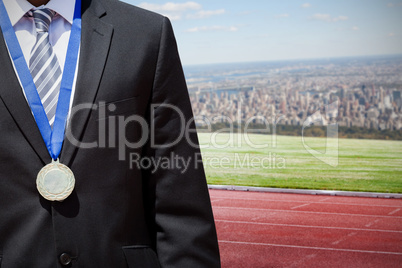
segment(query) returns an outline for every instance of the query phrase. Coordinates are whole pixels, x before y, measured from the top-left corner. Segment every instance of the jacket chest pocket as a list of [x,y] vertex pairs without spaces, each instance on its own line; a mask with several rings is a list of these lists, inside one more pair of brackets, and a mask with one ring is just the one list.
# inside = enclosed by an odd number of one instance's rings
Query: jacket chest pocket
[[153,268],[160,268],[160,266],[158,258],[155,252],[150,247],[144,246],[126,246],[122,248],[129,268],[136,268],[140,267]]
[[96,114],[95,118],[98,120],[105,120],[112,116],[116,117],[121,116],[126,117],[138,113],[142,107],[140,101],[142,100],[137,96],[124,99],[110,102],[99,102],[96,110]]

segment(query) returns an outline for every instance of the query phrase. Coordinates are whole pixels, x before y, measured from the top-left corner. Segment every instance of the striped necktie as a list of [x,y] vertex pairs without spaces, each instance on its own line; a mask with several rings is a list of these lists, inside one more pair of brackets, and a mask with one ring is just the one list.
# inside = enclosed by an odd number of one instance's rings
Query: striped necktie
[[32,10],[37,34],[36,42],[31,52],[31,55],[29,63],[29,68],[48,119],[51,126],[53,126],[60,88],[62,73],[59,63],[50,43],[48,29],[55,12],[47,8]]

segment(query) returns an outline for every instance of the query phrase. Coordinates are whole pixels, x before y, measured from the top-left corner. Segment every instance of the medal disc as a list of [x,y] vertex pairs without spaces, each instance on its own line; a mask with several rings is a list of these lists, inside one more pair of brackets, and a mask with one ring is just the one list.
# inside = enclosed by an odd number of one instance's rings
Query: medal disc
[[74,188],[75,184],[75,180],[74,175],[70,169],[66,165],[62,164],[57,160],[43,167],[38,174],[36,182],[39,193],[46,199],[52,201],[62,201],[66,199],[72,192]]

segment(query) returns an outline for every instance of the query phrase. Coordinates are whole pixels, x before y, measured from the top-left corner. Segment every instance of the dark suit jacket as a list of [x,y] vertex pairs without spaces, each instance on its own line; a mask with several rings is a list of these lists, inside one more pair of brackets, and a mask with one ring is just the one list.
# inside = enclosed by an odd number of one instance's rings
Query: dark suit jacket
[[[178,113],[164,104],[179,106],[187,123],[193,116],[171,25],[168,19],[161,16],[118,1],[106,0],[83,0],[82,15],[82,36],[77,83],[73,106],[82,107],[72,114],[69,130],[74,139],[64,139],[60,161],[69,166],[75,174],[76,185],[72,195],[62,202],[50,202],[41,197],[36,189],[35,179],[40,169],[52,160],[47,150],[22,92],[7,51],[2,34],[0,32],[0,267],[64,267],[62,263],[69,267],[159,267],[219,267],[219,255],[212,213],[203,169],[196,158],[198,151],[184,138],[172,146],[156,146],[170,143],[179,136],[182,122]],[[134,164],[130,168],[130,157],[139,154],[142,159],[180,157],[191,160],[191,167],[185,171],[179,167],[161,168],[154,172],[143,163],[143,169]],[[133,120],[132,114],[144,118],[148,129]],[[133,144],[145,136],[146,143],[135,149]],[[196,134],[190,130],[188,135],[192,142],[197,142]],[[128,146],[119,146],[126,136]],[[101,104],[90,108],[81,104]],[[83,143],[75,145],[74,138]],[[194,124],[190,122],[190,129],[194,130]]]

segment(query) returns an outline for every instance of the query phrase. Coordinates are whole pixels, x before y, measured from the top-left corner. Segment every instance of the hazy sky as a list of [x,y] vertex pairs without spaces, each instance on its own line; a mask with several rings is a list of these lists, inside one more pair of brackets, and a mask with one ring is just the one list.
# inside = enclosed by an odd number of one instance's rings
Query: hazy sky
[[123,0],[131,4],[158,12],[167,16],[171,19],[177,40],[182,61],[184,65],[237,62],[262,61],[290,59],[303,59],[367,55],[402,54],[402,0],[309,0],[305,1],[293,0],[199,0],[192,1],[174,0],[170,1],[158,0],[137,1],[133,0]]

